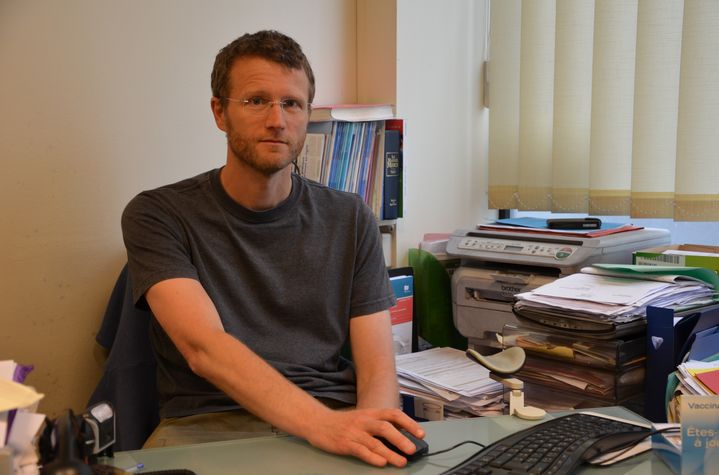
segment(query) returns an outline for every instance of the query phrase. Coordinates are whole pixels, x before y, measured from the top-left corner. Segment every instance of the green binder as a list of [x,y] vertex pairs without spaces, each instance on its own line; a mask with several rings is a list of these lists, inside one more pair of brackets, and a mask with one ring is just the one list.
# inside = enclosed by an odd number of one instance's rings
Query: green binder
[[409,249],[409,264],[414,270],[414,279],[416,321],[418,324],[419,336],[435,347],[451,347],[462,350],[467,350],[467,339],[458,332],[453,323],[452,310],[451,280],[447,268],[440,263],[432,253],[418,249]]

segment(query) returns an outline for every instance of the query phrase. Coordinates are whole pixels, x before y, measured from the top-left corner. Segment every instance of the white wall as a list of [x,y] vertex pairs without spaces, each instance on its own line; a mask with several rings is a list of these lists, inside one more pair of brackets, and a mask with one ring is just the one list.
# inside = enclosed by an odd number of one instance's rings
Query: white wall
[[397,112],[405,121],[405,218],[398,222],[400,256],[405,262],[407,248],[416,247],[424,234],[430,232],[451,232],[458,228],[468,228],[483,220],[487,212],[486,184],[487,136],[487,110],[481,106],[481,66],[484,55],[486,0],[397,0]]
[[39,409],[51,415],[65,408],[82,409],[99,376],[101,362],[92,344],[111,288],[125,258],[119,227],[120,213],[129,199],[141,190],[165,184],[223,164],[225,156],[224,136],[215,129],[209,107],[211,66],[218,49],[245,32],[271,27],[293,36],[304,47],[318,78],[317,102],[353,101],[356,94],[355,0],[250,1],[134,0],[1,0],[0,5],[0,212],[3,222],[0,240],[0,358],[36,365],[28,381],[46,396]]

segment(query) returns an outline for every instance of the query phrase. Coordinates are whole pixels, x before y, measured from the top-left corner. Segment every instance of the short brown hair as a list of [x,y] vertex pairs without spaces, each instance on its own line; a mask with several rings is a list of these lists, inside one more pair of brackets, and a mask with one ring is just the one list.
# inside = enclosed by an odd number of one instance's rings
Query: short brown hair
[[273,30],[264,30],[250,34],[246,34],[236,39],[220,50],[216,57],[211,75],[211,86],[213,96],[221,100],[223,108],[227,103],[226,99],[230,94],[229,72],[236,59],[243,57],[259,57],[285,66],[292,69],[303,69],[309,81],[309,103],[313,100],[315,92],[315,80],[313,72],[308,60],[298,43],[288,36]]

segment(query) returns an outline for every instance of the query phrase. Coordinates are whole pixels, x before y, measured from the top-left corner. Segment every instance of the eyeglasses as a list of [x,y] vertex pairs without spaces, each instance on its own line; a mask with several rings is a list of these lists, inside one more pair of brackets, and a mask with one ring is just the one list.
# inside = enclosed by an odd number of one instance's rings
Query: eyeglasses
[[245,99],[237,99],[225,97],[226,100],[242,104],[244,111],[250,114],[259,116],[268,113],[273,104],[279,106],[283,112],[291,116],[298,116],[306,112],[311,104],[297,99],[284,99],[276,101],[272,101],[267,98],[259,96],[255,96]]

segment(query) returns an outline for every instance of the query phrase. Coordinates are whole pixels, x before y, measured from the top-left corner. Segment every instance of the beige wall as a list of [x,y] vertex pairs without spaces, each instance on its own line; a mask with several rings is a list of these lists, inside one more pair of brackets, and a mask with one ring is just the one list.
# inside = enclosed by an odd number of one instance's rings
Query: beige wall
[[[388,0],[212,0],[127,0],[0,0],[0,215],[3,221],[0,236],[0,357],[36,365],[28,381],[47,396],[39,408],[50,416],[65,408],[82,409],[99,376],[102,363],[93,342],[110,290],[125,259],[118,220],[125,204],[137,192],[195,174],[224,163],[224,136],[214,128],[209,108],[209,73],[216,50],[243,32],[272,27],[291,35],[303,45],[317,75],[318,91],[315,103],[351,102],[372,97],[394,101],[407,123],[405,218],[399,223],[399,260],[406,260],[406,248],[415,246],[425,231],[448,231],[476,222],[486,208],[484,200],[485,114],[478,106],[478,55],[473,42],[483,36],[483,0],[396,0],[396,23],[386,17]],[[392,74],[367,76],[368,63],[398,64]],[[372,42],[372,23],[380,26],[389,43]],[[358,57],[374,48],[385,51],[380,58]],[[358,36],[366,48],[357,48]]]
[[215,129],[209,107],[209,75],[216,51],[243,32],[274,28],[294,36],[303,46],[314,67],[319,84],[317,102],[351,101],[355,95],[355,0],[250,1],[100,0],[1,0],[0,5],[0,214],[3,223],[0,238],[0,357],[36,365],[28,382],[47,395],[39,409],[51,414],[68,407],[82,409],[100,373],[100,364],[93,352],[93,340],[115,278],[125,260],[119,225],[120,214],[126,202],[140,190],[164,184],[224,164],[224,136]]

